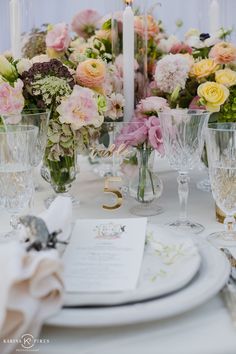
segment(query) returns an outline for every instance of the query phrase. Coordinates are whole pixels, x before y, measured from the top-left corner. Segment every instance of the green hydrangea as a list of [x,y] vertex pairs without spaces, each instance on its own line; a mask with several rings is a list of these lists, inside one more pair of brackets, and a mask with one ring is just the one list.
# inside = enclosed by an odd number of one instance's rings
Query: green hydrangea
[[236,86],[232,86],[229,90],[230,90],[230,94],[228,99],[227,100],[224,105],[222,105],[218,119],[219,122],[236,122]]

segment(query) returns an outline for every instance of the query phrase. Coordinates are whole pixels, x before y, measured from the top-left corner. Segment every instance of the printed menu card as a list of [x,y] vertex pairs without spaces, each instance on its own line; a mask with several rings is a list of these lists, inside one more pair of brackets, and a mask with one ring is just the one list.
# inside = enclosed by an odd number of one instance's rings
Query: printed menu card
[[65,267],[65,283],[67,292],[106,292],[125,291],[132,290],[136,288],[143,257],[147,220],[146,218],[129,218],[125,219],[88,219],[78,220],[75,225],[70,242],[63,256]]

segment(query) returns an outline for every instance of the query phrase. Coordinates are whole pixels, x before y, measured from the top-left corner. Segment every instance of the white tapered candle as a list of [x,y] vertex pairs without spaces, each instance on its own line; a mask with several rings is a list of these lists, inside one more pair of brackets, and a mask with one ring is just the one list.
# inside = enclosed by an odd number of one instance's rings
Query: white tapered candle
[[131,1],[126,0],[126,7],[123,14],[123,73],[124,95],[125,100],[124,117],[124,121],[130,121],[133,115],[134,111],[134,14],[131,5]]
[[212,34],[216,32],[220,29],[220,8],[219,1],[217,0],[212,0],[210,4],[209,11],[210,30],[211,35]]
[[10,0],[9,4],[10,8],[10,24],[11,44],[11,50],[14,58],[16,58],[16,59],[21,57],[21,14],[20,1],[18,0]]

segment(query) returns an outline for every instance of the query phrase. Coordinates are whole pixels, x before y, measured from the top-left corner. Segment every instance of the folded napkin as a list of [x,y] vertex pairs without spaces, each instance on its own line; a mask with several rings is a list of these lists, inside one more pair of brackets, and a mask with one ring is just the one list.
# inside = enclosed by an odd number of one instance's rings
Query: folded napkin
[[[46,250],[38,252],[34,251],[26,252],[26,244],[17,242],[1,243],[0,252],[0,354],[14,353],[16,349],[23,350],[22,343],[25,334],[32,336],[37,339],[42,325],[46,318],[47,318],[59,310],[63,303],[62,295],[63,291],[62,271],[63,267],[62,262],[59,257],[58,251],[54,249]],[[49,233],[61,230],[61,233],[56,237],[61,241],[67,241],[71,232],[72,206],[71,198],[65,197],[57,197],[52,203],[49,208],[38,216],[46,223]],[[22,225],[19,231],[19,239],[23,241],[30,236],[27,229]]]
[[44,220],[47,226],[50,233],[54,231],[61,230],[61,233],[57,236],[58,240],[63,241],[67,241],[71,233],[72,210],[72,202],[70,197],[65,197],[59,196],[53,201],[48,209],[38,216]]
[[62,271],[63,267],[57,251],[53,249],[37,252],[33,251],[26,253],[24,244],[17,242],[1,243],[0,252],[0,354],[14,353],[16,349],[23,350],[22,343],[18,343],[24,334],[29,334],[37,339],[42,325],[46,318],[47,318],[59,310],[63,303],[62,295],[63,291]]
[[[49,208],[37,216],[44,220],[48,229],[49,233],[56,231],[61,230],[60,234],[58,234],[57,239],[60,241],[67,241],[71,233],[72,209],[72,203],[71,198],[59,196],[52,202]],[[28,237],[26,229],[22,227],[19,233],[19,238],[22,242]]]

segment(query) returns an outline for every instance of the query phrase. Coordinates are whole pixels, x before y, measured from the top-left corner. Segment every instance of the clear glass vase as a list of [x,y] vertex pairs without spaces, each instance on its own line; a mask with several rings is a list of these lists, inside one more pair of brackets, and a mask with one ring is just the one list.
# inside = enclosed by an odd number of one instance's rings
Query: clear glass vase
[[131,197],[135,198],[139,205],[133,206],[130,210],[132,214],[139,216],[153,216],[159,214],[164,210],[156,204],[157,199],[161,196],[163,189],[163,185],[162,181],[156,172],[153,172],[153,150],[148,147],[143,147],[137,150],[138,165],[137,174],[131,180],[129,184],[129,192]]
[[80,201],[76,199],[69,194],[69,191],[72,185],[76,178],[77,170],[77,153],[75,149],[73,156],[61,156],[59,161],[52,161],[45,157],[44,162],[41,168],[41,174],[45,181],[49,183],[52,187],[55,193],[54,195],[46,199],[45,202],[46,207],[49,207],[53,200],[59,195],[67,196],[71,198],[73,205],[78,205]]

